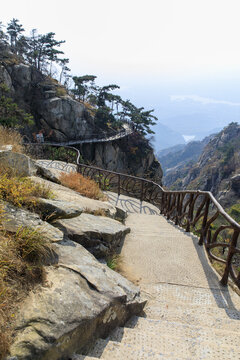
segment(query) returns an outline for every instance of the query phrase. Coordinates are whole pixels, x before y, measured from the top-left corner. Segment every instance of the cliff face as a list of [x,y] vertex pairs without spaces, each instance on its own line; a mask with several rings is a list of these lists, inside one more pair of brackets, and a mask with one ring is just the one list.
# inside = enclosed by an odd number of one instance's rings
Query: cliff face
[[138,135],[136,134],[117,141],[106,143],[89,144],[81,146],[81,151],[83,158],[99,167],[136,176],[149,178],[161,184],[162,174],[161,166],[155,157],[152,149],[146,140]]
[[[66,141],[70,139],[76,139],[80,136],[90,136],[94,131],[94,121],[87,109],[84,105],[68,96],[66,92],[59,84],[41,73],[34,67],[24,64],[16,64],[11,60],[9,65],[9,62],[0,65],[0,83],[4,83],[10,90],[10,95],[19,106],[27,112],[31,113],[34,117],[35,121],[35,126],[32,131],[44,130],[45,136],[50,136],[51,140],[58,141]],[[65,92],[65,96],[58,96],[59,91]],[[0,53],[2,53],[4,47],[0,45]],[[32,134],[28,133],[29,137]]]
[[231,123],[219,133],[213,137],[205,147],[197,162],[191,162],[179,169],[170,177],[168,177],[168,186],[175,189],[197,189],[211,191],[223,206],[229,206],[239,201],[240,199],[240,126],[236,123]]
[[[26,127],[23,132],[31,139],[33,133],[43,129],[45,140],[61,142],[83,138],[91,138],[101,130],[95,126],[94,116],[83,103],[75,100],[67,94],[67,90],[56,81],[43,74],[33,67],[22,63],[11,53],[7,44],[0,42],[0,84],[4,83],[10,91],[10,95],[17,104],[23,109],[34,116],[35,125],[32,128]],[[94,145],[85,145],[82,149],[83,159],[102,167],[116,171],[123,171],[130,174],[149,177],[161,183],[162,173],[161,166],[154,157],[152,148],[147,143],[141,136],[137,136],[130,139],[109,143],[101,143]]]

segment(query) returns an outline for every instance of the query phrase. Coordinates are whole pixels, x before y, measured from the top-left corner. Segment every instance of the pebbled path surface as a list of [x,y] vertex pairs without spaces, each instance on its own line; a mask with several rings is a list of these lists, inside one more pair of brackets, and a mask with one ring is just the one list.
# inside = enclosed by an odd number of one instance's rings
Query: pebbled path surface
[[101,359],[110,360],[120,359],[135,360],[151,359],[174,360],[240,360],[239,340],[240,322],[240,302],[239,297],[230,287],[224,287],[219,284],[219,277],[209,263],[203,248],[197,244],[198,240],[194,235],[186,233],[181,229],[160,215],[158,209],[150,204],[145,203],[141,205],[138,200],[122,196],[118,198],[116,194],[109,193],[109,202],[128,211],[126,226],[131,227],[131,232],[127,235],[121,250],[121,266],[123,274],[131,280],[138,284],[148,300],[142,316],[133,318],[122,328],[118,328],[106,339],[99,339],[87,355],[73,355],[73,360]]

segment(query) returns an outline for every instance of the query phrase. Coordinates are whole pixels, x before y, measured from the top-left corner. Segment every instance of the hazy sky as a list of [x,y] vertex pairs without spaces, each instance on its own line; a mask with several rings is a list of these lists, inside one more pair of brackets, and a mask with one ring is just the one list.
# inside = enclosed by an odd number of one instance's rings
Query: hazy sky
[[55,32],[58,40],[67,40],[63,47],[66,57],[70,58],[70,66],[74,75],[95,74],[102,83],[118,83],[122,88],[122,93],[139,103],[145,100],[144,105],[156,107],[156,102],[161,103],[163,97],[167,97],[170,103],[176,96],[178,101],[183,101],[190,96],[196,101],[202,98],[209,98],[213,101],[221,101],[239,103],[240,99],[238,84],[240,80],[240,0],[86,0],[43,0],[39,1],[27,0],[13,0],[5,2],[1,9],[0,19],[5,24],[13,17],[18,18],[28,32],[33,28],[37,28],[40,33]]

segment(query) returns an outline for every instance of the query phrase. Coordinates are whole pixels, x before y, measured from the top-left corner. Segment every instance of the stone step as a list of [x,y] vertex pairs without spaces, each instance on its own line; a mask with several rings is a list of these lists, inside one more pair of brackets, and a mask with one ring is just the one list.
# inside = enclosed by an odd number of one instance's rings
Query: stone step
[[71,355],[71,360],[94,360],[98,359],[96,357],[92,357],[85,355],[80,355],[76,354],[72,356]]
[[144,285],[141,286],[141,290],[142,294],[148,298],[150,302],[155,302],[155,305],[160,306],[160,303],[182,304],[186,304],[192,306],[196,306],[200,308],[205,307],[226,308],[240,311],[240,300],[239,296],[230,289],[223,287],[217,289],[215,288],[213,289],[197,287],[193,287],[182,285],[167,284],[161,283],[162,284]]
[[[160,337],[168,335],[171,339],[178,338],[186,338],[198,340],[199,339],[202,341],[209,342],[209,340],[219,346],[239,347],[239,337],[238,332],[229,331],[225,330],[221,330],[214,328],[199,326],[190,325],[171,321],[149,319],[140,317],[134,316],[126,323],[126,328],[134,329],[135,333],[142,333]],[[118,330],[121,334],[123,328],[115,329],[114,335]],[[117,336],[120,338],[120,335]]]
[[163,337],[155,338],[150,334],[144,333],[141,338],[135,331],[135,337],[127,340],[126,342],[126,338],[122,338],[121,343],[119,342],[99,339],[90,353],[90,356],[106,360],[122,359],[133,360],[140,360],[151,359],[155,360],[159,359],[164,360],[201,360],[217,360],[221,359],[228,360],[239,359],[240,357],[239,347],[220,347],[213,344],[203,342],[199,343],[194,338],[187,341],[182,339],[168,338],[164,336]]
[[186,356],[182,358],[170,357],[169,355],[165,355],[160,352],[153,349],[147,348],[146,349],[141,347],[136,344],[120,343],[113,341],[99,339],[95,344],[94,348],[90,352],[90,358],[77,358],[76,360],[92,359],[96,359],[113,360],[145,360],[149,359],[156,360],[187,360]]
[[150,304],[144,307],[144,312],[147,318],[184,323],[190,325],[200,326],[207,327],[211,327],[224,330],[240,332],[240,311],[224,308],[219,308],[215,307],[209,308],[202,307],[200,308],[195,306],[191,307],[184,305],[177,305],[173,303],[166,303],[156,304],[156,301],[153,306],[150,302]]
[[185,336],[184,331],[176,337],[173,334],[166,331],[165,333],[159,331],[152,333],[153,332],[142,331],[134,329],[118,328],[111,334],[110,339],[112,341],[134,345],[146,349],[151,349],[157,352],[158,351],[166,355],[195,358],[201,358],[205,352],[210,357],[214,359],[218,356],[221,359],[228,359],[228,353],[232,355],[231,359],[236,359],[240,358],[240,350],[236,340],[236,342],[232,344],[229,340],[228,344],[224,344],[224,338],[217,341],[215,341],[215,336],[206,336],[206,334],[189,337]]

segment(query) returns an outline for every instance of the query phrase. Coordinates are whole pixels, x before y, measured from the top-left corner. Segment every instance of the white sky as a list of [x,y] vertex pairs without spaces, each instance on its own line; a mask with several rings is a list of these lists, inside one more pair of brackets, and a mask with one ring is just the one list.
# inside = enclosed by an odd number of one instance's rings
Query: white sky
[[[66,40],[62,47],[66,57],[70,58],[70,68],[73,75],[93,74],[98,76],[97,83],[101,85],[115,83],[121,86],[119,93],[123,98],[129,99],[137,105],[156,109],[155,113],[161,119],[179,111],[179,102],[185,103],[190,99],[196,104],[221,104],[240,103],[239,89],[240,73],[240,0],[98,0],[11,0],[1,5],[0,20],[5,24],[14,17],[20,20],[27,32],[34,28],[38,29],[39,33],[56,32],[56,40]],[[192,112],[192,107],[188,110]]]
[[234,0],[91,0],[43,0],[39,1],[27,0],[12,0],[1,6],[0,20],[5,23],[14,17],[19,19],[26,29],[37,28],[41,34],[51,31],[56,32],[56,38],[67,40],[63,48],[67,57],[71,59],[71,67],[74,73],[93,73],[99,75],[117,74],[124,76],[157,76],[178,77],[193,76],[200,77],[204,74],[240,69],[240,0]]

